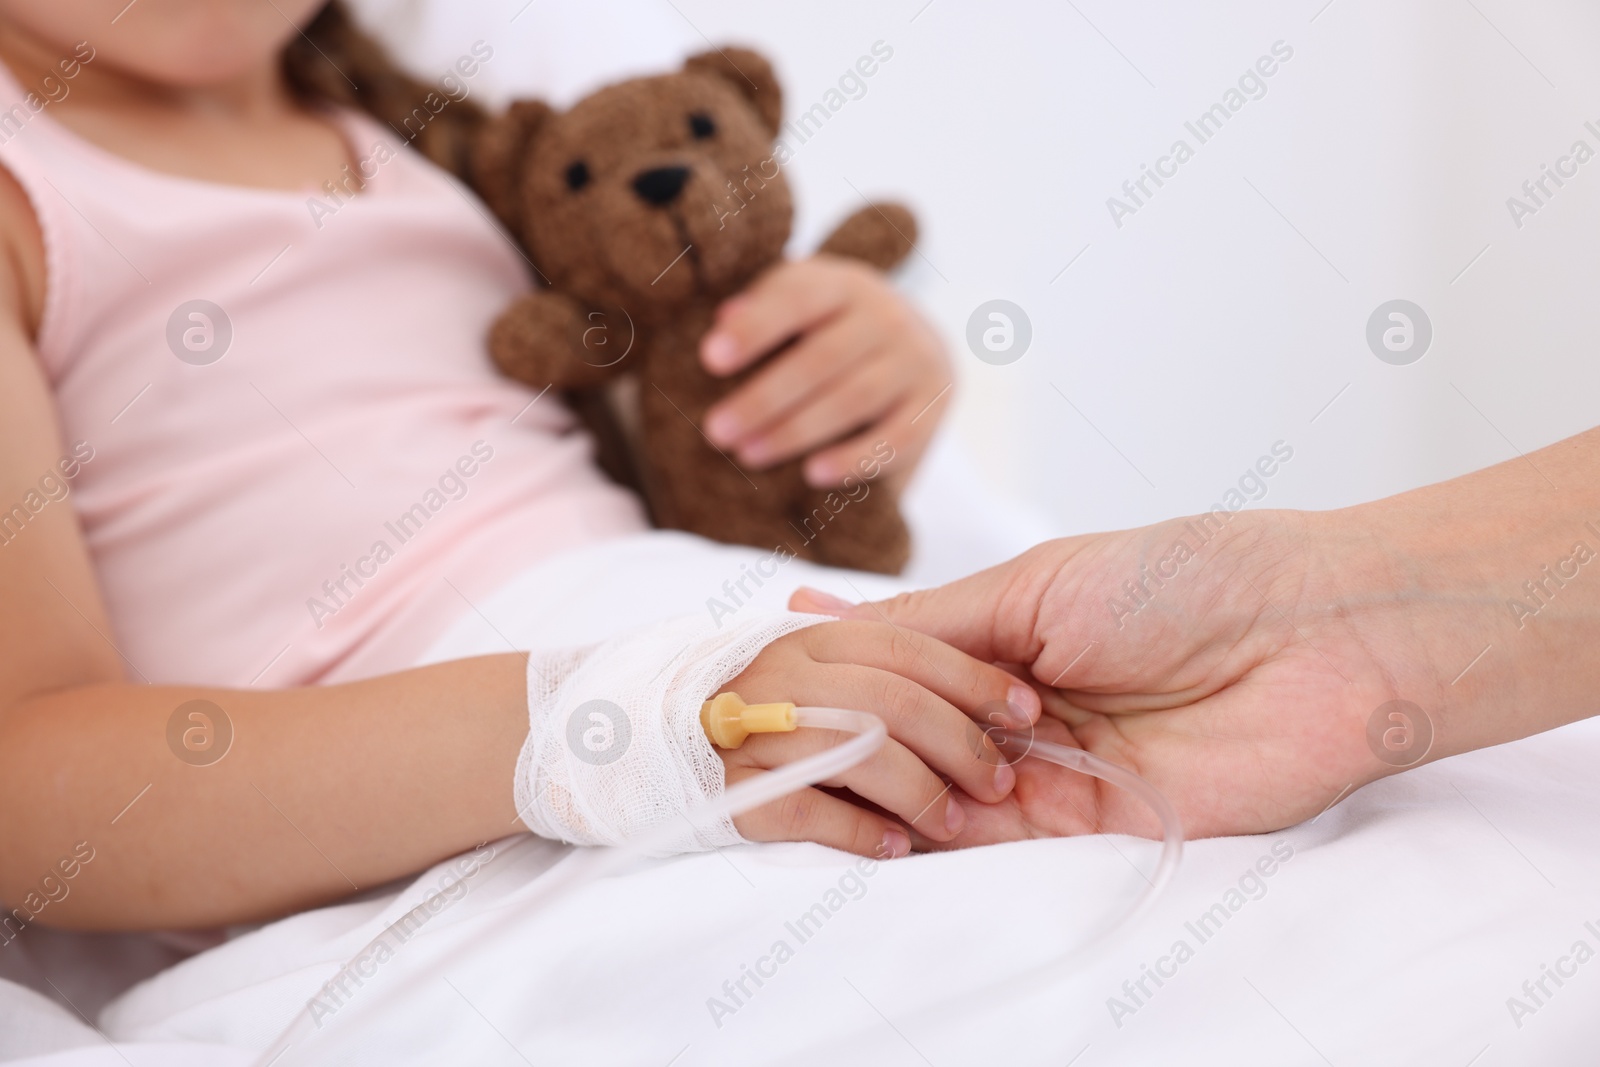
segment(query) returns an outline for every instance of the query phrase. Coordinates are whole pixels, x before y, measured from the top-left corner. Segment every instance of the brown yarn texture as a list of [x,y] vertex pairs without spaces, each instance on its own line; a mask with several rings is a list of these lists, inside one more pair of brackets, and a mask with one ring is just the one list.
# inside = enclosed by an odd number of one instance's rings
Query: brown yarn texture
[[[607,387],[631,378],[636,398],[625,459],[658,525],[839,566],[898,573],[909,555],[910,537],[890,488],[877,476],[893,458],[885,445],[840,489],[814,489],[803,483],[800,460],[759,471],[743,469],[709,442],[699,429],[709,408],[749,379],[761,364],[722,379],[703,371],[697,351],[719,303],[780,261],[792,220],[792,198],[772,143],[782,118],[782,93],[770,63],[753,51],[729,47],[693,57],[677,72],[613,83],[561,113],[538,101],[521,101],[476,130],[470,180],[521,243],[544,286],[509,308],[491,331],[490,354],[505,373],[538,389],[551,385],[574,397],[578,408],[600,426],[602,452],[623,440],[607,424]],[[899,205],[875,203],[844,220],[821,249],[883,271],[903,260],[917,237],[914,217]],[[440,151],[458,150],[446,138]]]
[[[782,119],[782,93],[771,64],[752,50],[727,47],[691,57],[678,72],[612,84],[559,114],[540,101],[519,101],[493,119],[471,99],[452,99],[441,108],[442,90],[406,73],[331,0],[284,50],[283,71],[290,88],[304,102],[360,108],[395,131],[433,162],[473,185],[524,248],[543,288],[516,302],[494,326],[490,354],[505,373],[534,387],[561,389],[597,437],[601,463],[613,476],[643,493],[655,524],[857,570],[897,573],[909,557],[910,537],[890,487],[876,477],[892,462],[892,451],[878,450],[838,489],[814,489],[804,484],[798,459],[761,471],[742,469],[699,430],[710,407],[750,379],[762,363],[721,379],[702,370],[697,350],[719,303],[780,261],[792,222],[792,197],[772,145]],[[917,237],[915,217],[897,204],[873,204],[844,219],[818,250],[887,271],[904,259]],[[652,202],[636,186],[644,173],[677,168],[687,171],[669,201]],[[619,419],[617,382],[627,379],[634,385]],[[585,179],[575,188],[571,170],[581,162]]]

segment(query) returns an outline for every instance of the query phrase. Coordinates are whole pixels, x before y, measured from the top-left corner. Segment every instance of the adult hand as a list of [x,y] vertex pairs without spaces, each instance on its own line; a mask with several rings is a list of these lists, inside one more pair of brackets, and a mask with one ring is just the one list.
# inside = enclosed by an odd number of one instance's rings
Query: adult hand
[[[1415,514],[1368,508],[1336,513],[1226,512],[1139,529],[1048,542],[1005,564],[943,587],[857,607],[805,589],[795,594],[791,608],[885,621],[939,638],[979,659],[1016,664],[1040,689],[1046,712],[1036,736],[1086,749],[1143,775],[1172,800],[1190,837],[1271,831],[1314,816],[1359,786],[1407,765],[1495,739],[1450,720],[1451,680],[1493,636],[1502,603],[1491,596],[1462,598],[1466,570],[1448,572],[1449,560],[1406,556]],[[947,847],[1034,836],[1095,832],[1159,833],[1155,819],[1139,800],[1115,787],[1038,760],[1022,760],[1013,793],[999,804],[967,804],[967,827]],[[1409,734],[1380,707],[1396,699],[1415,703]],[[1377,716],[1389,747],[1369,742],[1369,723]]]
[[811,486],[837,487],[884,440],[893,447],[895,459],[885,476],[901,482],[918,463],[951,396],[952,371],[939,337],[881,273],[857,261],[822,255],[777,265],[719,308],[715,324],[701,344],[702,362],[711,373],[725,375],[742,370],[789,342],[793,344],[708,413],[704,430],[718,446],[730,450],[742,464],[755,470],[807,454],[804,473]]

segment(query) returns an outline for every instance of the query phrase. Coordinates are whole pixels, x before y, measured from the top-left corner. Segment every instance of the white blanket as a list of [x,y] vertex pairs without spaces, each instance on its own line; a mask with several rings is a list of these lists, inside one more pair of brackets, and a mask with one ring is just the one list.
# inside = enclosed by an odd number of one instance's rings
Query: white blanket
[[[101,1017],[106,1034],[121,1042],[198,1042],[259,1050],[310,1001],[321,1025],[279,1064],[572,1063],[599,1064],[1150,1064],[1556,1064],[1593,1062],[1600,951],[1600,724],[1584,724],[1510,746],[1445,761],[1362,790],[1313,823],[1270,836],[1192,842],[1170,894],[1132,934],[1081,965],[1038,982],[1035,993],[984,1000],[983,990],[1044,965],[1100,927],[1138,887],[1156,846],[1124,837],[1037,841],[869,865],[817,846],[749,846],[646,863],[547,905],[537,900],[548,867],[590,857],[529,837],[494,843],[494,857],[470,874],[443,864],[400,894],[318,910],[274,924],[186,962],[121,997]],[[752,554],[656,533],[600,547],[523,577],[438,645],[435,657],[579,640],[705,599]],[[440,911],[395,950],[327,990],[323,985],[386,924],[432,892],[448,898]],[[763,593],[777,600],[798,580],[816,581],[847,595],[877,593],[874,579],[817,573],[797,562]],[[112,1062],[105,1047],[54,1063]]]

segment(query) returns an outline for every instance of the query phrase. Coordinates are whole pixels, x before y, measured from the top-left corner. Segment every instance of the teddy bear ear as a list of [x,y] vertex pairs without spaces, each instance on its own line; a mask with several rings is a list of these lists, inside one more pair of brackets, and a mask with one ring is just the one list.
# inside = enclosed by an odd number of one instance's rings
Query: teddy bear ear
[[518,229],[518,192],[530,142],[540,128],[555,112],[547,104],[536,100],[520,100],[512,103],[504,113],[490,119],[478,132],[473,143],[470,164],[470,176],[474,188],[500,220],[514,231]]
[[771,63],[757,52],[740,47],[728,47],[691,56],[684,64],[684,70],[711,74],[725,79],[746,97],[758,114],[770,134],[775,136],[782,121],[782,92]]

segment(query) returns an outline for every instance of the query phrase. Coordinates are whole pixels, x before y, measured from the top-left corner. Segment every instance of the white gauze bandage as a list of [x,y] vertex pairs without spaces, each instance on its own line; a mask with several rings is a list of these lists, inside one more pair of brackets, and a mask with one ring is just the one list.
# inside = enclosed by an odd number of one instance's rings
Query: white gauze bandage
[[724,766],[704,732],[699,717],[702,703],[748,666],[765,646],[782,635],[831,619],[820,615],[779,612],[717,627],[703,616],[685,616],[642,627],[590,647],[530,655],[527,673],[530,731],[518,761],[514,798],[523,821],[537,835],[581,845],[619,845],[675,819],[683,823],[683,837],[662,854],[710,849],[743,841],[729,816],[695,831],[681,816],[724,793]]

